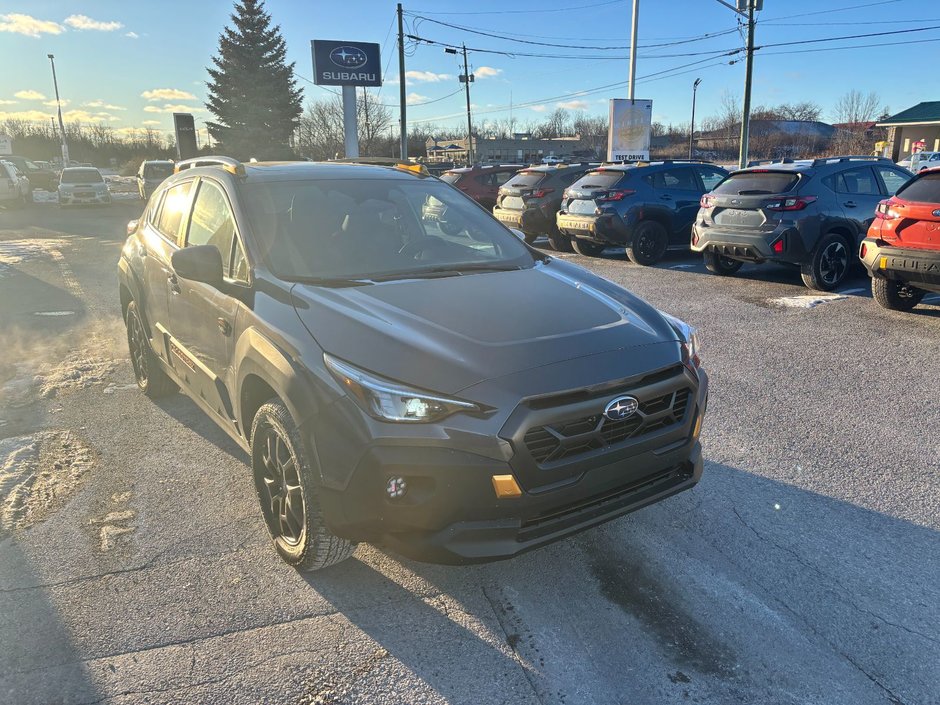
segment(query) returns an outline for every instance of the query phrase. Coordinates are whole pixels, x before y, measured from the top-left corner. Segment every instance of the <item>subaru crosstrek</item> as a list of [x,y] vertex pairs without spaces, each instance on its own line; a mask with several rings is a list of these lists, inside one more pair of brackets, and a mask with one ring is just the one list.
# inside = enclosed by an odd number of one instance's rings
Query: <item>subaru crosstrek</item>
[[790,160],[733,172],[711,192],[702,196],[701,207],[692,231],[692,251],[702,252],[706,268],[717,275],[735,274],[745,262],[761,263],[770,262],[794,264],[800,267],[803,282],[807,287],[826,291],[835,289],[844,281],[856,259],[855,254],[873,219],[878,202],[893,194],[911,177],[911,173],[885,158],[848,156],[809,160]]
[[709,191],[727,176],[728,172],[718,167],[703,163],[663,161],[651,163],[611,164],[589,171],[566,190],[557,215],[557,228],[562,235],[569,238],[575,250],[585,256],[596,256],[609,246],[624,247],[629,259],[637,264],[651,265],[659,261],[670,247],[688,250],[691,227],[697,213],[702,194]]
[[[709,388],[693,330],[623,289],[575,265],[534,251],[463,194],[411,164],[394,167],[341,163],[251,163],[216,157],[185,161],[155,192],[139,220],[131,222],[119,264],[120,296],[134,372],[142,392],[154,397],[181,389],[248,453],[263,517],[279,553],[289,563],[308,570],[343,560],[360,541],[387,543],[416,558],[449,563],[507,558],[691,488],[703,473],[699,435]],[[428,195],[442,201],[462,227],[447,235],[420,216]]]
[[[473,166],[449,169],[440,176],[441,180],[447,182],[467,195],[489,211],[495,206],[498,195],[499,188],[511,178],[524,165],[477,165]],[[427,201],[422,213],[423,217],[437,222],[440,229],[446,233],[451,229],[444,204],[433,198]],[[460,226],[455,226],[458,233]]]
[[921,172],[898,190],[895,196],[880,203],[867,237],[860,245],[860,257],[872,280],[873,297],[883,307],[894,310],[908,311],[919,303],[927,292],[940,292],[940,167]]

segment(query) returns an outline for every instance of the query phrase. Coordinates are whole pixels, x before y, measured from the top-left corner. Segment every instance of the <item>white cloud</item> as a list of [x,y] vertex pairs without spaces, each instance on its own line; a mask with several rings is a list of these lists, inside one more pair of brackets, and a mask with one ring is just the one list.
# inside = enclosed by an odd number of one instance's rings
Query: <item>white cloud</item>
[[[47,107],[57,107],[58,103],[54,100],[43,101],[43,105]],[[61,99],[60,103],[64,107],[68,105],[71,101],[67,99]]]
[[195,107],[179,104],[165,104],[162,106],[158,106],[148,105],[143,108],[144,112],[151,113],[170,113],[179,112],[184,113],[201,112],[205,110],[203,108]]
[[67,30],[61,25],[52,21],[40,20],[29,15],[15,13],[0,15],[0,32],[16,33],[35,38],[39,38],[43,34],[58,35]]
[[68,17],[64,20],[64,24],[79,30],[114,31],[123,27],[122,23],[114,21],[99,21],[82,14],[75,14]]
[[0,99],[0,105],[9,105],[16,104],[20,101],[10,100],[4,100]]
[[139,35],[135,32],[132,31],[125,33],[124,36],[133,39],[139,39]]
[[140,96],[149,101],[172,100],[196,100],[196,96],[189,92],[172,88],[161,88],[144,91]]
[[16,92],[14,96],[23,100],[28,100],[33,101],[46,99],[45,95],[37,91],[29,89],[30,90],[21,90]]
[[455,76],[444,73],[436,73],[428,71],[406,71],[405,73],[406,79],[415,82],[430,82],[434,83],[443,81],[452,80]]
[[415,92],[413,92],[406,95],[406,105],[412,105],[426,102],[430,99],[426,96],[422,95]]
[[106,112],[92,112],[76,109],[63,113],[63,120],[69,122],[109,122],[119,120],[121,118]]
[[497,76],[503,73],[503,70],[501,69],[485,66],[481,66],[474,70],[474,75],[478,78],[488,78]]
[[557,107],[565,109],[574,110],[586,110],[589,106],[588,102],[581,100],[571,100],[557,103]]
[[37,110],[27,110],[29,111],[7,112],[0,111],[0,120],[5,120],[9,119],[14,120],[19,120],[31,122],[44,122],[48,121],[52,114]]
[[128,108],[107,103],[100,99],[95,100],[83,103],[83,107],[94,108],[98,108],[106,110],[113,110],[124,111]]
[[530,109],[536,112],[544,112],[547,110],[547,106],[540,104],[538,105],[530,106]]
[[148,126],[157,126],[162,124],[163,123],[159,120],[154,120],[150,119],[152,120],[146,120],[142,121],[142,124]]

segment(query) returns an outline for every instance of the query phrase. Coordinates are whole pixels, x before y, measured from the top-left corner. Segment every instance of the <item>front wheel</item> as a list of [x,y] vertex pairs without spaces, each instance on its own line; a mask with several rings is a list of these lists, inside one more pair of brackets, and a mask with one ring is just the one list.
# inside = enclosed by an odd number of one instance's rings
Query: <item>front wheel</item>
[[299,569],[311,571],[327,567],[348,558],[354,550],[354,544],[331,533],[324,522],[309,461],[298,430],[286,406],[280,400],[274,399],[261,406],[254,418],[251,434],[251,454],[253,475],[264,519],[277,551],[285,562]]
[[578,254],[589,257],[598,257],[605,249],[604,245],[574,238],[571,241],[573,248]]
[[876,302],[886,309],[897,311],[910,311],[922,300],[926,292],[899,280],[894,279],[872,278],[872,294]]
[[126,313],[127,338],[135,379],[139,388],[150,398],[157,398],[170,395],[177,391],[178,387],[164,371],[152,349],[143,325],[141,317],[136,302],[132,301],[128,306]]
[[711,250],[707,250],[702,253],[705,266],[708,271],[718,275],[727,276],[733,275],[740,269],[743,264],[740,260],[736,260],[723,256],[716,252]]
[[822,238],[814,250],[810,262],[801,265],[801,274],[803,282],[808,288],[826,291],[831,291],[837,288],[845,279],[848,273],[850,264],[850,249],[847,242],[841,235],[831,233]]
[[649,266],[658,262],[664,255],[668,246],[668,234],[665,228],[659,223],[655,221],[643,221],[637,225],[633,234],[632,244],[626,248],[627,257],[635,264]]

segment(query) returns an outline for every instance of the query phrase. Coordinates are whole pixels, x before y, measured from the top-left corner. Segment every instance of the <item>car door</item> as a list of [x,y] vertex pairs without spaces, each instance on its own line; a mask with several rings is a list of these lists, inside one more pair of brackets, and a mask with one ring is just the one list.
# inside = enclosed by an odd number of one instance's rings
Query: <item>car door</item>
[[169,311],[168,304],[170,280],[173,275],[170,263],[171,255],[178,247],[183,218],[189,207],[193,180],[188,180],[174,185],[165,191],[146,215],[140,234],[141,243],[140,250],[145,281],[141,303],[151,337],[151,343],[154,350],[165,362],[170,362],[168,342],[169,328]]
[[0,166],[0,200],[6,201],[16,199],[18,194],[18,187],[12,165],[2,163]]
[[213,179],[199,178],[191,209],[182,229],[182,247],[212,245],[217,247],[222,255],[224,283],[221,290],[212,285],[176,277],[171,281],[169,299],[171,364],[194,396],[225,422],[234,423],[233,405],[226,384],[231,375],[232,335],[240,303],[236,295],[247,288],[247,268],[243,249],[239,241],[233,210],[223,186]]
[[670,236],[670,245],[680,244],[687,245],[690,237],[692,224],[698,211],[701,194],[699,182],[692,168],[688,166],[677,167],[661,170],[655,174],[652,183],[656,199],[671,215],[672,226]]
[[862,165],[843,170],[834,179],[835,188],[838,200],[842,208],[846,218],[855,223],[859,234],[866,233],[875,215],[875,210],[878,204],[884,197],[881,191],[881,187],[873,169],[870,165]]

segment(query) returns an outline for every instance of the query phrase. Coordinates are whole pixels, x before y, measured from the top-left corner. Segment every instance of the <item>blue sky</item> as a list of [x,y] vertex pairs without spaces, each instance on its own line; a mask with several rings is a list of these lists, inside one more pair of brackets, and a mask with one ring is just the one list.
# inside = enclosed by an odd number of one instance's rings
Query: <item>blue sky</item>
[[[173,111],[193,110],[198,120],[209,117],[204,108],[206,68],[233,4],[222,0],[140,2],[93,0],[80,3],[45,0],[3,0],[0,11],[0,117],[48,118],[54,93],[47,53],[54,53],[66,118],[106,122],[121,130],[151,126],[168,131]],[[408,32],[436,41],[517,53],[513,56],[472,51],[474,123],[505,118],[511,114],[523,122],[538,119],[559,106],[601,115],[609,97],[626,97],[626,86],[601,87],[627,80],[627,49],[565,48],[528,44],[470,33],[432,22],[438,21],[533,42],[568,45],[627,47],[630,33],[630,0],[475,0],[416,0],[406,3]],[[755,54],[754,104],[809,100],[820,103],[827,119],[836,100],[848,90],[875,91],[894,113],[923,100],[940,99],[940,75],[932,67],[940,49],[940,29],[829,42],[767,48]],[[692,81],[700,76],[699,115],[717,112],[723,91],[743,92],[744,61],[726,65],[731,58],[720,53],[743,47],[734,13],[714,0],[641,0],[636,97],[653,99],[655,120],[687,123]],[[940,26],[940,6],[933,0],[767,0],[756,31],[759,45]],[[267,0],[267,9],[282,29],[299,76],[311,78],[310,38],[380,42],[388,80],[398,81],[393,2],[383,0],[350,0],[346,3]],[[440,124],[463,125],[464,96],[457,81],[458,60],[438,46],[421,45],[409,47],[409,120],[433,120]],[[585,55],[604,58],[584,60],[525,57],[518,53]],[[398,85],[389,82],[381,92],[382,103],[398,105]],[[301,80],[307,100],[328,97],[324,90]],[[832,51],[836,46],[874,46]]]

